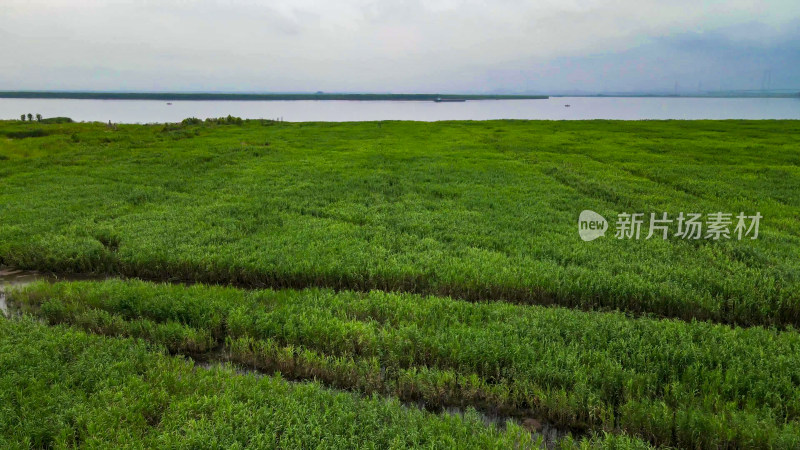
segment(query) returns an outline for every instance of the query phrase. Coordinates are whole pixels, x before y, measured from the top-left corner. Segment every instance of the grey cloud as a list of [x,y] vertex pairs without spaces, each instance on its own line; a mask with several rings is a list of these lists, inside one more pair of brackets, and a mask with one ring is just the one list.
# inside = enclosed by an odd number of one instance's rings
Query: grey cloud
[[[740,0],[717,1],[599,0],[586,1],[462,0],[351,0],[332,2],[309,0],[248,1],[244,0],[164,1],[126,1],[6,0],[0,20],[0,40],[5,56],[0,62],[0,89],[20,89],[306,91],[421,91],[425,92],[468,91],[640,90],[670,89],[677,79],[682,86],[751,86],[764,70],[772,70],[773,83],[800,85],[796,61],[800,2]],[[736,72],[721,82],[721,68],[736,67]]]

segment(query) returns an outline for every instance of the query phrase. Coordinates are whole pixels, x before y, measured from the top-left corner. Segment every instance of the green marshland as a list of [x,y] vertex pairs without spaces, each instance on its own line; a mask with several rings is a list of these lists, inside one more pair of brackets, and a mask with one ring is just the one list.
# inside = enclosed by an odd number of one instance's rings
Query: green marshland
[[[151,125],[0,123],[0,261],[4,266],[59,274],[90,273],[129,279],[33,285],[11,292],[10,303],[30,318],[2,322],[4,406],[0,437],[11,445],[62,446],[171,443],[172,433],[188,433],[189,416],[200,425],[190,431],[198,440],[220,435],[219,446],[260,444],[241,440],[236,426],[264,439],[287,436],[263,446],[297,447],[305,437],[326,446],[425,446],[526,447],[541,444],[523,425],[530,417],[574,435],[547,445],[621,447],[794,448],[800,445],[800,338],[796,330],[800,319],[800,125],[795,121],[489,122],[436,122],[296,123],[224,120]],[[587,243],[578,238],[578,214],[589,208],[613,222],[619,213],[761,213],[758,239],[644,239],[615,239],[613,227],[603,237]],[[123,403],[112,412],[99,412],[95,392],[120,392],[138,399],[137,388],[159,397]],[[70,401],[55,402],[52,381],[29,379],[32,373],[52,370],[69,380],[61,394]],[[110,414],[126,416],[125,435],[92,433]],[[76,374],[88,363],[111,366],[83,385]],[[504,427],[483,424],[472,409],[513,419]],[[186,359],[231,362],[227,368],[199,369]],[[463,418],[433,411],[454,406],[470,412]],[[433,412],[419,411],[397,401],[422,403]],[[318,411],[316,402],[334,402],[342,407]],[[267,375],[236,374],[235,366]],[[258,410],[242,416],[258,397]],[[380,429],[380,443],[366,437]]]

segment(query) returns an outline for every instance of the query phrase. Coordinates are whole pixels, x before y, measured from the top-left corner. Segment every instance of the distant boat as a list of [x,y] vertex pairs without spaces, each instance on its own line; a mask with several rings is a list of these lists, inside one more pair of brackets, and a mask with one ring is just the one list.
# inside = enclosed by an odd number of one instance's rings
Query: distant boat
[[165,103],[168,105],[172,105],[172,103],[170,102]]
[[570,107],[570,105],[568,104],[563,105],[566,107]]
[[434,102],[440,103],[441,102],[465,102],[466,100],[467,99],[449,98],[444,98],[438,97],[434,99]]

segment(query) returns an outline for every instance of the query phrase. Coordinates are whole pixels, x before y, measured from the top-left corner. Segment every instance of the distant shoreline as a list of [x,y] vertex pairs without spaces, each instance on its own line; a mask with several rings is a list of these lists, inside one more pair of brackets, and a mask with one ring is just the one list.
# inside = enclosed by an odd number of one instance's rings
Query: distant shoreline
[[237,101],[322,100],[383,101],[434,101],[438,99],[445,100],[513,100],[548,99],[546,95],[466,95],[448,94],[444,95],[436,94],[341,94],[333,93],[299,94],[260,94],[238,93],[167,93],[145,92],[103,92],[59,91],[0,91],[0,98],[33,99],[79,99],[102,100],[139,100],[186,101],[220,100]]
[[710,92],[712,93],[682,94],[635,94],[619,93],[597,94],[554,94],[549,97],[556,98],[568,97],[577,98],[581,97],[602,98],[709,98],[713,99],[724,98],[742,98],[746,99],[761,98],[800,98],[800,92],[794,93],[740,93]]
[[55,91],[0,91],[0,98],[17,99],[75,99],[98,100],[147,100],[170,101],[272,101],[315,100],[324,101],[328,100],[349,101],[434,101],[438,99],[446,101],[461,100],[529,100],[567,97],[628,98],[800,98],[800,92],[717,92],[676,94],[656,93],[572,93],[568,94],[562,93],[547,95],[507,95],[503,94],[493,95],[471,94],[409,94],[335,93],[216,93],[123,92]]

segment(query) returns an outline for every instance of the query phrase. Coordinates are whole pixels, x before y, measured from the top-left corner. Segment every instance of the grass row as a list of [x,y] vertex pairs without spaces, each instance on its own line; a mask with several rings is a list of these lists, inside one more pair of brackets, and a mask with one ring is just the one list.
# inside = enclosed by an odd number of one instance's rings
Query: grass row
[[[184,359],[167,356],[141,341],[102,338],[64,327],[48,327],[29,320],[11,321],[0,319],[0,445],[4,448],[188,448],[402,448],[406,447],[531,448],[536,444],[529,433],[512,423],[505,431],[485,426],[475,414],[469,413],[465,417],[435,415],[403,406],[396,401],[379,398],[365,398],[332,391],[315,384],[290,384],[279,376],[265,377],[238,375],[230,368],[198,369]],[[609,447],[632,448],[645,446],[629,439],[610,436],[583,442],[584,447],[608,441]]]
[[[503,431],[485,424],[473,410],[462,416],[437,415],[401,405],[398,401],[374,396],[365,398],[331,390],[314,383],[290,383],[278,376],[241,375],[228,365],[200,369],[184,359],[165,355],[159,348],[140,340],[103,338],[65,327],[49,327],[26,318],[14,321],[0,319],[0,444],[4,448],[317,448],[538,448],[543,442],[511,421]],[[578,440],[567,437],[553,444],[558,448],[648,449],[647,443],[625,436],[602,434]]]
[[624,432],[658,444],[686,447],[797,448],[800,437],[800,334],[753,327],[744,329],[706,323],[630,318],[620,313],[593,313],[496,303],[469,303],[443,298],[373,292],[369,294],[323,290],[245,291],[232,288],[149,284],[141,281],[113,281],[37,284],[13,294],[12,300],[25,310],[43,316],[53,323],[70,323],[98,333],[142,337],[163,345],[175,353],[200,353],[222,343],[229,359],[267,371],[279,371],[289,378],[317,379],[336,387],[395,396],[407,400],[421,400],[430,405],[474,406],[520,416],[533,415],[567,428]]
[[[800,325],[800,234],[796,225],[800,198],[800,137],[798,121],[589,122],[573,123],[514,121],[421,123],[272,123],[252,121],[239,126],[189,125],[175,127],[135,125],[0,123],[0,136],[23,136],[36,126],[46,130],[39,136],[0,140],[0,264],[59,272],[99,272],[155,279],[177,279],[237,284],[249,287],[327,287],[336,289],[405,291],[475,300],[502,300],[590,309],[614,309],[675,318],[707,320],[744,325]],[[710,213],[719,212],[763,214],[758,240],[614,239],[613,223],[618,213]],[[613,222],[607,236],[588,243],[579,239],[576,220],[581,210],[592,209]]]

